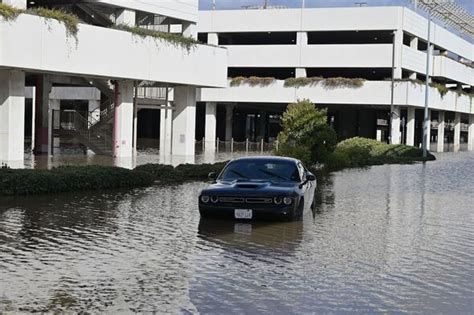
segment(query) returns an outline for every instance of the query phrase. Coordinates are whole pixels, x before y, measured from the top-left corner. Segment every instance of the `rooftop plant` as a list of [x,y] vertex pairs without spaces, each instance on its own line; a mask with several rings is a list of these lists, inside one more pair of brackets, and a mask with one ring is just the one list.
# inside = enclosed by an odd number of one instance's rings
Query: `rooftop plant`
[[77,42],[77,36],[79,29],[78,25],[79,21],[78,17],[62,10],[50,9],[40,7],[38,8],[33,8],[28,10],[27,13],[40,16],[48,20],[52,19],[61,22],[65,26],[66,30],[66,35],[74,37]]
[[20,14],[23,12],[24,12],[24,10],[18,9],[8,5],[1,3],[0,4],[0,15],[3,19],[7,21],[11,21],[15,20],[18,16]]
[[289,78],[284,81],[284,86],[287,87],[295,87],[297,88],[307,86],[314,86],[316,85],[324,79],[321,77],[299,77],[297,78]]
[[182,36],[181,34],[169,33],[137,27],[133,27],[126,25],[119,25],[113,26],[113,28],[129,32],[142,38],[145,38],[149,37],[165,41],[171,44],[176,47],[186,48],[189,51],[197,46],[200,42],[194,38]]
[[356,88],[362,87],[364,84],[365,80],[361,78],[351,78],[335,77],[333,78],[328,78],[323,80],[323,86],[326,88],[335,88],[339,87]]
[[230,82],[230,86],[233,87],[242,86],[240,85],[246,84],[252,87],[258,86],[262,87],[264,86],[268,86],[274,83],[276,79],[272,77],[258,77],[254,76],[248,77],[239,76],[239,77],[232,78]]

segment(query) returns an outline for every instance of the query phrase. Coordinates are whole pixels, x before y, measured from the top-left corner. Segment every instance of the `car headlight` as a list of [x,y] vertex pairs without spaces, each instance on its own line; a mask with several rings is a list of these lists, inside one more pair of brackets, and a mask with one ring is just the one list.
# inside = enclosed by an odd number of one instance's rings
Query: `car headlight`
[[285,197],[284,199],[283,197],[283,203],[286,205],[290,205],[291,203],[292,205],[293,199],[289,197]]
[[208,203],[210,199],[209,196],[205,195],[201,196],[201,201],[204,203]]
[[217,203],[219,199],[217,196],[212,196],[211,195],[210,200],[212,203]]
[[282,203],[282,198],[280,197],[275,197],[274,199],[274,203],[278,205]]

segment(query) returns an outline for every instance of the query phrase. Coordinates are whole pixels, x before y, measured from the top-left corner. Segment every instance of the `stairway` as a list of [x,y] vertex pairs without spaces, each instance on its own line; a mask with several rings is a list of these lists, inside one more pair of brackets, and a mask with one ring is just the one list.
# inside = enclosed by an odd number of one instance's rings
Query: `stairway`
[[93,126],[97,126],[97,122],[95,125],[87,118],[82,115],[74,110],[73,115],[72,124],[71,122],[66,125],[61,126],[61,132],[62,134],[71,136],[77,139],[81,143],[86,146],[90,149],[95,153],[99,155],[104,155],[113,156],[113,142],[112,137],[110,133],[105,132],[99,128],[93,128]]

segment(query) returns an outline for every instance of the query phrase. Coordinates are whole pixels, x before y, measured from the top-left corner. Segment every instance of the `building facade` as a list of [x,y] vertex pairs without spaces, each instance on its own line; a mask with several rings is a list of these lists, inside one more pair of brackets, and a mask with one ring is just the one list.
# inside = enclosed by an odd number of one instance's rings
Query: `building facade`
[[[54,140],[60,137],[71,137],[96,153],[113,155],[118,159],[131,159],[136,148],[138,105],[151,106],[169,113],[170,129],[170,153],[181,155],[193,155],[195,135],[196,89],[203,87],[213,88],[226,86],[227,56],[225,49],[198,43],[196,26],[198,10],[198,0],[174,1],[161,0],[145,1],[130,1],[100,0],[92,1],[2,0],[3,8],[14,10],[18,14],[12,18],[0,17],[0,41],[2,48],[0,55],[0,161],[11,167],[22,167],[25,154],[25,130],[30,130],[35,154],[53,154]],[[37,7],[66,11],[80,17],[77,26],[65,23],[59,19],[47,18]],[[86,102],[68,102],[86,98]],[[167,97],[172,90],[175,98]],[[145,96],[159,94],[159,98]],[[89,95],[87,89],[92,87],[93,91]],[[164,33],[176,33],[171,36]]]
[[[224,138],[229,139],[263,138],[267,141],[274,139],[278,130],[269,122],[283,112],[287,104],[303,99],[309,99],[320,107],[328,108],[328,121],[336,130],[340,139],[356,136],[363,136],[393,143],[404,143],[415,146],[421,146],[427,53],[428,19],[406,7],[352,7],[348,8],[264,9],[215,11],[203,11],[199,13],[198,32],[199,40],[226,48],[228,52],[228,87],[224,89],[202,89],[197,99],[205,104],[206,117],[205,139]],[[472,43],[436,24],[432,24],[431,31],[432,57],[430,61],[429,114],[432,123],[428,131],[431,151],[474,150],[474,107],[473,102],[474,68],[474,47]],[[214,147],[210,140],[208,151],[212,152]]]

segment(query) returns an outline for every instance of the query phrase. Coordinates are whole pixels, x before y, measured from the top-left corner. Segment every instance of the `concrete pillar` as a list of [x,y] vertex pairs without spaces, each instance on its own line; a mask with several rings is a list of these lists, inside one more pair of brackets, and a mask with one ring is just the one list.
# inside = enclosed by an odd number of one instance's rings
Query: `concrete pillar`
[[306,68],[296,68],[295,75],[296,78],[303,77],[307,77],[307,73]]
[[195,138],[196,116],[196,88],[187,86],[182,87],[176,87],[174,93],[174,102],[175,110],[173,114],[172,141],[172,155],[194,156],[195,152]]
[[134,88],[133,81],[118,81],[115,86],[116,92],[116,98],[114,124],[114,156],[118,158],[131,158],[133,155],[133,124],[134,106],[133,101],[134,93]]
[[36,116],[35,125],[35,154],[51,154],[51,122],[50,97],[52,86],[52,84],[48,75],[38,75],[36,83],[36,91],[35,118]]
[[308,39],[307,32],[297,32],[297,40],[296,38],[297,43],[295,43],[299,46],[304,46],[308,45]]
[[391,124],[390,139],[390,143],[393,144],[399,144],[401,143],[400,122],[400,107],[398,106],[393,106],[393,108],[391,114]]
[[196,39],[197,39],[197,27],[195,23],[188,22],[184,22],[182,28],[182,35],[185,37],[190,37]]
[[401,29],[397,29],[399,30],[394,31],[394,43],[395,47],[394,62],[394,78],[397,79],[401,79],[402,77],[402,73],[401,62],[402,58],[403,40],[403,30]]
[[460,147],[461,129],[461,113],[459,112],[455,112],[454,127],[454,152],[458,152],[460,151]]
[[218,34],[216,33],[208,33],[208,42],[206,42],[210,45],[214,45],[217,46],[219,45],[219,41]]
[[469,117],[468,136],[468,151],[474,151],[474,114],[470,114]]
[[216,151],[216,112],[217,104],[212,102],[206,103],[205,126],[205,154],[214,154]]
[[172,139],[172,125],[173,113],[172,106],[171,102],[168,102],[167,108],[162,108],[160,114],[160,155],[171,155]]
[[225,141],[231,141],[231,140],[233,136],[233,114],[234,106],[232,105],[227,105],[226,108],[226,116]]
[[415,130],[416,126],[415,115],[415,108],[410,106],[407,110],[407,121],[406,140],[406,144],[410,146],[414,146],[415,144]]
[[25,113],[25,73],[17,70],[0,70],[0,163],[5,163],[9,166],[15,168],[22,168],[24,160],[24,135]]
[[133,27],[136,26],[136,12],[133,10],[125,9],[121,9],[117,12],[116,17],[116,24],[119,25],[125,25]]
[[444,148],[445,128],[445,112],[441,111],[439,111],[438,116],[438,131],[437,152],[444,152]]
[[418,37],[414,36],[410,39],[410,47],[416,50],[418,49]]
[[2,0],[1,2],[4,4],[21,9],[26,9],[27,7],[27,1],[25,0]]

